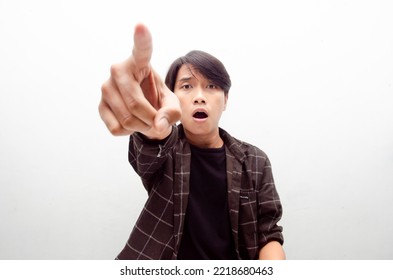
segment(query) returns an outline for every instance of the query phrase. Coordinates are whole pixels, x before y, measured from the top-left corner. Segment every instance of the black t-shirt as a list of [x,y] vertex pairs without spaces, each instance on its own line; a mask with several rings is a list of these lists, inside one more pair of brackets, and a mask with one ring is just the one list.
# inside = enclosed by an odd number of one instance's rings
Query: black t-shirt
[[190,188],[190,192],[182,238],[178,255],[178,259],[237,259],[231,229],[228,207],[226,165],[225,147],[204,149],[191,146]]

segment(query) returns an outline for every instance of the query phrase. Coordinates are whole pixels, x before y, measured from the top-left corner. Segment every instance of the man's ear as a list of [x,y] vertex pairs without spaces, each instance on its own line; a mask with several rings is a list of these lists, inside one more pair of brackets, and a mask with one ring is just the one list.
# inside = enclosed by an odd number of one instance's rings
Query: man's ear
[[227,106],[228,97],[228,93],[226,94],[225,94],[224,98],[225,96],[224,105],[224,110],[222,111],[225,111]]

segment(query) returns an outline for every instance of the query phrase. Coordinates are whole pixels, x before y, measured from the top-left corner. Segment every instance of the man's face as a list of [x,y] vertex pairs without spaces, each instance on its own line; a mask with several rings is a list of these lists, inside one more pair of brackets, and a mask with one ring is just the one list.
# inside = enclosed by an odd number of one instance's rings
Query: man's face
[[208,80],[197,71],[193,69],[192,65],[182,65],[178,72],[174,90],[180,102],[182,113],[181,122],[186,132],[200,136],[211,136],[218,132],[218,124],[222,114],[226,107],[227,97],[224,93],[223,89],[217,86],[212,82]]

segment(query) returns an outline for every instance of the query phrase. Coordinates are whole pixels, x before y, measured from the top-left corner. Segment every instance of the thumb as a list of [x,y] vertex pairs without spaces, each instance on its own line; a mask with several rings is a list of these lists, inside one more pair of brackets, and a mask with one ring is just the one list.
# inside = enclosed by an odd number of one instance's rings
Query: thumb
[[158,110],[154,120],[154,125],[158,132],[159,130],[161,133],[181,119],[181,109],[179,101],[174,93],[170,92],[163,98],[163,106]]

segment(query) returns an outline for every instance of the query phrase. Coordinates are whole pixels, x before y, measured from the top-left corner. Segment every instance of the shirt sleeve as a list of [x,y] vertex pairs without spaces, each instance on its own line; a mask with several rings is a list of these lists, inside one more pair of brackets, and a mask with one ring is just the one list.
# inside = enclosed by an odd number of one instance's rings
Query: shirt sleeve
[[141,178],[144,184],[145,188],[149,191],[152,180],[158,180],[157,172],[160,172],[160,168],[168,157],[177,140],[178,130],[177,126],[173,126],[171,134],[165,139],[159,141],[147,139],[142,133],[135,133],[130,136],[128,156],[129,162],[136,172]]
[[278,225],[278,223],[282,216],[282,207],[280,199],[277,191],[275,185],[272,172],[272,168],[269,160],[266,155],[264,162],[262,162],[262,174],[260,178],[259,188],[258,195],[258,228],[259,244],[259,248],[261,248],[271,241],[277,241],[283,245],[284,239],[282,233],[282,227]]

